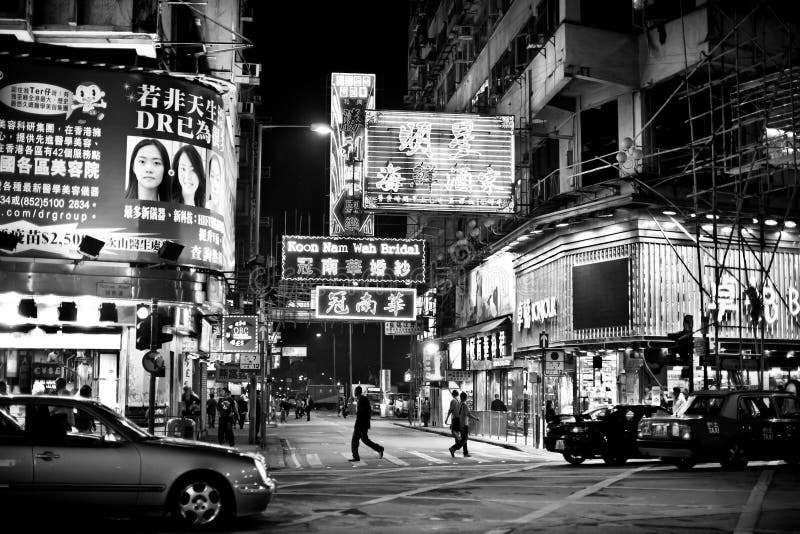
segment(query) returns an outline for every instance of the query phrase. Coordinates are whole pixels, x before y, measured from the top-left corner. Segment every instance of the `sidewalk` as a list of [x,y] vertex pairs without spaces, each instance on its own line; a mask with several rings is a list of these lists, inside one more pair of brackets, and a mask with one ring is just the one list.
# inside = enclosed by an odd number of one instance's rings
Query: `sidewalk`
[[[248,444],[249,434],[249,423],[245,423],[244,428],[240,429],[237,424],[234,427],[234,447],[243,452],[248,452],[260,454],[266,458],[268,469],[280,469],[285,468],[282,440],[277,435],[276,430],[278,426],[274,424],[268,424],[266,428],[265,448],[261,448],[260,443]],[[218,427],[207,429],[207,434],[199,439],[200,441],[208,443],[219,444],[218,437]]]
[[[521,441],[516,443],[480,435],[469,434],[469,441],[473,441],[485,443],[508,449],[525,452],[538,457],[544,460],[557,461],[563,460],[562,455],[532,446]],[[411,425],[406,422],[392,421],[394,425],[398,426],[449,437],[451,436],[449,429],[442,427],[428,427],[418,424]]]

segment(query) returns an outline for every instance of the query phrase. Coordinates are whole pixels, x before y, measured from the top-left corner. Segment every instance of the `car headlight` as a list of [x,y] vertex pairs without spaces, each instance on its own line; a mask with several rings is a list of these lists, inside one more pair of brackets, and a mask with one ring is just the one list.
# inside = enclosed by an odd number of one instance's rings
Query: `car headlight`
[[586,431],[587,430],[583,427],[575,426],[569,431],[572,433],[585,433]]

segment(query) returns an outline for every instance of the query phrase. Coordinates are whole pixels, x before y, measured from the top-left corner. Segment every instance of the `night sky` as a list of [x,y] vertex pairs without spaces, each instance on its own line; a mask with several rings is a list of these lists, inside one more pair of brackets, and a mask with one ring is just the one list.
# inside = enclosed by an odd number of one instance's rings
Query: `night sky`
[[[254,42],[261,67],[262,114],[274,124],[306,124],[330,121],[330,76],[332,72],[376,73],[376,109],[401,109],[406,86],[408,3],[404,0],[352,0],[347,2],[256,2],[254,21],[257,29]],[[323,216],[327,218],[328,170],[329,139],[302,129],[264,130],[264,164],[271,168],[271,180],[266,184],[268,195],[265,211],[275,219],[274,237],[279,241],[282,234],[327,235],[327,227],[323,227]],[[310,373],[313,378],[324,371],[327,378],[333,371],[331,327],[329,322],[327,337],[317,338],[313,334],[324,329],[322,324],[283,325],[284,344],[308,344],[309,360],[295,364],[292,371]],[[358,324],[353,327],[353,379],[367,382],[370,373],[378,376],[379,360],[379,337],[377,325]],[[404,372],[408,367],[409,337],[384,337],[384,368],[392,369],[392,382],[402,381]],[[348,330],[346,324],[336,326],[336,370],[339,381],[348,381]],[[379,217],[379,235],[390,235],[381,230]]]

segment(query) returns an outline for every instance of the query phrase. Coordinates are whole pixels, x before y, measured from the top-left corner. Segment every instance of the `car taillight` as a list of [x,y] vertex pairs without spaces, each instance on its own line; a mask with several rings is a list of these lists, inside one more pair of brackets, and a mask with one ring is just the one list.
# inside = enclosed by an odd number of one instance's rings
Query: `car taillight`
[[686,440],[690,440],[691,438],[691,427],[688,425],[681,424],[680,427],[680,435],[682,439]]
[[583,427],[575,426],[570,430],[573,433],[585,433],[586,431],[587,430]]

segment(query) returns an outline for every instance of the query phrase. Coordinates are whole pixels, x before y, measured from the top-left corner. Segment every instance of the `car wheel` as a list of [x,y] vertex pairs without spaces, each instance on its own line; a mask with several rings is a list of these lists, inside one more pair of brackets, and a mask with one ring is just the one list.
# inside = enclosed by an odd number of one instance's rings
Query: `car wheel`
[[689,458],[671,458],[667,459],[661,459],[673,465],[678,469],[684,471],[692,469],[696,463],[695,459]]
[[586,459],[584,456],[567,453],[563,453],[564,459],[569,463],[573,465],[579,465],[583,463]]
[[228,498],[224,484],[214,477],[206,477],[202,476],[179,481],[173,503],[173,510],[175,515],[182,523],[195,527],[206,527],[221,523],[232,511],[227,508],[233,504]]
[[607,456],[603,457],[603,461],[608,465],[619,466],[625,465],[628,459],[626,456],[622,455],[616,456]]
[[743,444],[739,441],[731,441],[723,451],[723,455],[720,461],[721,466],[725,469],[731,470],[742,469],[747,466],[748,462],[747,454]]

